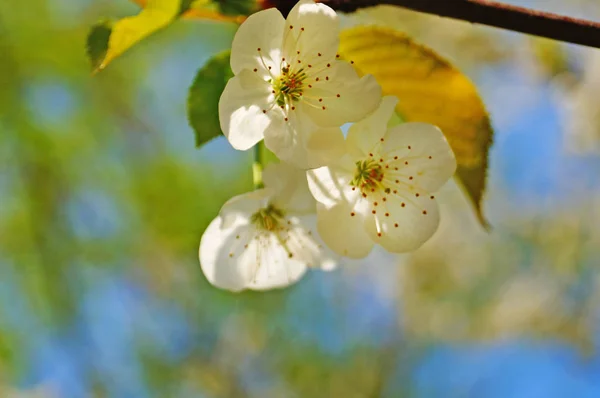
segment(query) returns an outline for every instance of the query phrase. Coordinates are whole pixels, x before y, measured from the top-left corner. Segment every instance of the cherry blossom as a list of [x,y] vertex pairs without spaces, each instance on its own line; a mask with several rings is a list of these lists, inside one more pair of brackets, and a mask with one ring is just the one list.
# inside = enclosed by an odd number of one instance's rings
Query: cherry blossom
[[338,254],[355,258],[365,257],[376,243],[389,251],[397,253],[415,250],[432,236],[439,224],[439,215],[434,193],[454,174],[456,167],[455,157],[443,134],[437,127],[422,123],[404,123],[388,129],[388,122],[393,115],[397,99],[393,97],[384,97],[379,109],[363,120],[350,127],[347,139],[347,153],[333,164],[307,172],[310,190],[317,201],[318,231],[327,245]]
[[201,266],[208,281],[217,287],[233,291],[240,291],[245,289],[260,290],[284,287],[294,283],[301,278],[309,267],[331,270],[335,267],[335,255],[324,246],[316,230],[315,202],[308,190],[305,172],[282,164],[268,166],[264,172],[264,180],[266,188],[243,194],[230,199],[222,208],[218,217],[213,220],[204,233],[200,243],[199,254]]
[[231,67],[235,75],[227,84],[219,101],[219,116],[222,130],[233,147],[239,150],[247,150],[263,139],[266,146],[281,159],[301,168],[311,168],[325,165],[343,154],[343,135],[339,127],[348,122],[356,122],[375,110],[381,101],[381,89],[372,75],[360,78],[350,63],[339,59],[337,52],[339,41],[339,23],[337,15],[330,7],[307,0],[302,0],[296,4],[286,20],[274,7],[251,15],[240,27],[233,40],[231,54]]

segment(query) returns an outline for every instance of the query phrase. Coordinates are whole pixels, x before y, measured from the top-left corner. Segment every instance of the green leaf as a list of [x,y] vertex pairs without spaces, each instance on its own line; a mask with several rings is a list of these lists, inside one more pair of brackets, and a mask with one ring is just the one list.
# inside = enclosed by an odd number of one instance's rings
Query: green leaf
[[228,50],[215,56],[207,62],[205,66],[199,70],[189,92],[188,103],[188,119],[190,126],[194,129],[196,140],[196,146],[199,147],[221,134],[218,112],[218,105],[220,96],[224,89],[227,82],[233,75],[230,66],[230,51]]
[[87,53],[92,65],[93,70],[97,70],[106,56],[108,49],[108,44],[109,38],[112,32],[112,22],[108,21],[102,21],[92,27],[87,39]]
[[218,4],[219,10],[222,14],[227,15],[249,15],[259,10],[258,3],[257,1],[249,0],[220,0],[215,2]]
[[182,15],[183,14],[191,8],[192,4],[195,0],[180,0],[181,4],[180,3],[180,8],[178,14],[178,15]]
[[148,0],[144,8],[138,15],[124,18],[112,24],[103,22],[94,26],[88,36],[87,45],[87,50],[94,72],[106,67],[110,62],[141,40],[169,24],[177,18],[181,11],[189,8],[189,2],[182,3],[182,0]]

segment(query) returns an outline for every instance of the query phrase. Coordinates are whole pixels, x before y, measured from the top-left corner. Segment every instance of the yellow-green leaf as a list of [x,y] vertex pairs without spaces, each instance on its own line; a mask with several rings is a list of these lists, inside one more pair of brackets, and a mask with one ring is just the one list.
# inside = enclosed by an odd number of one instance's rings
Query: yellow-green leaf
[[[261,6],[257,0],[183,0],[180,14],[183,19],[205,19],[229,22],[242,23],[247,16],[261,9]],[[130,0],[144,8],[148,0]]]
[[353,62],[360,74],[373,74],[382,87],[384,95],[396,95],[399,99],[397,111],[405,121],[419,121],[434,124],[442,129],[456,156],[458,165],[456,176],[461,183],[474,206],[479,220],[483,225],[488,226],[482,211],[481,203],[485,189],[488,160],[488,151],[492,141],[493,132],[487,111],[473,83],[462,73],[433,51],[415,43],[404,34],[389,28],[370,26],[361,26],[344,30],[341,35],[339,52],[342,57]]
[[93,27],[88,37],[88,51],[94,70],[99,70],[105,68],[112,60],[120,55],[139,41],[171,23],[180,13],[182,4],[182,0],[149,0],[145,3],[145,7],[138,15],[124,18],[112,24],[106,23],[101,23]]

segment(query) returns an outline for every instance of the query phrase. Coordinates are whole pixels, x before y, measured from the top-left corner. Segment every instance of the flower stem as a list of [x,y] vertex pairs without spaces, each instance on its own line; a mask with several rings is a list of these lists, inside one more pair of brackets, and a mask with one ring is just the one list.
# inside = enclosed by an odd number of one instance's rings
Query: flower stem
[[264,187],[262,176],[263,166],[264,166],[263,162],[264,160],[262,155],[263,153],[263,143],[261,140],[254,148],[254,159],[252,167],[254,188],[256,189],[260,189]]

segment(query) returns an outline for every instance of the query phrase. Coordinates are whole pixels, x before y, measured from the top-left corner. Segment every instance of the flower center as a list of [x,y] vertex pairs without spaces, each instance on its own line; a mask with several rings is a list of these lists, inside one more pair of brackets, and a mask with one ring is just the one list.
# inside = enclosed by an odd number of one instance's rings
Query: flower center
[[283,74],[273,81],[273,87],[277,104],[277,105],[282,106],[290,103],[299,101],[302,97],[304,84],[303,83],[307,76],[304,72],[304,68],[302,68],[297,71],[292,71],[290,66],[286,66],[281,69]]
[[369,160],[357,161],[356,164],[356,169],[354,177],[350,184],[361,189],[374,189],[379,187],[383,188],[382,181],[384,177],[383,168],[380,163],[370,159]]
[[285,213],[271,204],[268,204],[266,208],[262,208],[255,213],[251,217],[251,222],[256,225],[258,229],[269,231],[277,230],[283,220]]
[[[359,188],[365,197],[368,190],[372,193],[379,189],[383,190],[386,194],[391,192],[390,187],[385,187],[383,183],[384,177],[384,168],[381,163],[382,159],[378,162],[373,159],[366,160],[356,162],[356,168],[354,178],[350,183],[351,186]],[[390,167],[386,165],[386,168]]]

